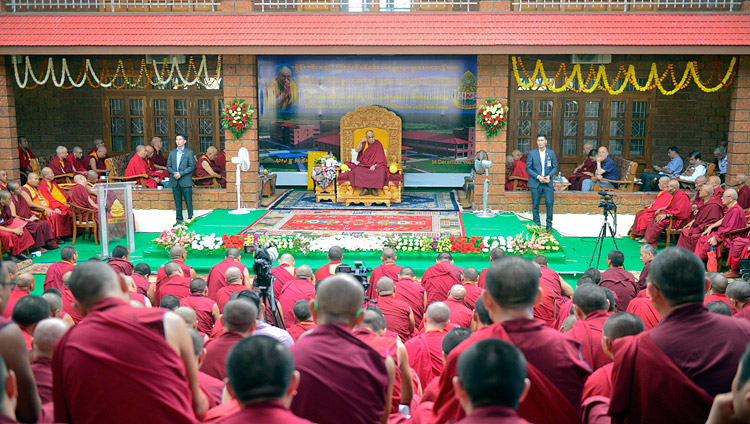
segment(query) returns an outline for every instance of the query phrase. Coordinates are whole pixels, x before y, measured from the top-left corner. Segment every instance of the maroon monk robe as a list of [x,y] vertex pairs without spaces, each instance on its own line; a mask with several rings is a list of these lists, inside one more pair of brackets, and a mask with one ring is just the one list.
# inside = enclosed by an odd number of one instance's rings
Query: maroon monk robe
[[294,275],[297,269],[290,264],[282,263],[271,269],[271,273],[276,279],[273,285],[274,297],[278,298],[280,291],[284,284],[295,279]]
[[636,213],[635,219],[632,227],[631,228],[631,234],[637,236],[643,236],[649,223],[653,221],[657,209],[664,208],[668,206],[671,201],[672,196],[665,190],[658,193],[653,203],[648,207]]
[[615,364],[611,362],[593,372],[589,378],[585,381],[582,397],[582,409],[581,413],[584,424],[607,424],[611,423],[611,418],[607,415],[609,407],[612,388],[612,370]]
[[704,204],[698,207],[694,221],[690,228],[683,229],[678,240],[677,246],[685,248],[691,251],[695,250],[696,244],[705,228],[714,223],[723,217],[723,211],[721,203],[712,197]]
[[220,175],[224,178],[226,178],[226,154],[224,150],[219,150],[216,157],[214,161],[217,167],[218,167],[220,171]]
[[517,412],[511,407],[499,405],[493,405],[489,406],[480,406],[474,409],[470,415],[457,422],[456,424],[530,424],[528,421],[520,417]]
[[[171,261],[179,265],[182,271],[183,277],[190,279],[191,277],[191,273],[192,267],[187,265],[181,260],[174,260]],[[166,273],[162,265],[157,272],[157,286],[167,279]]]
[[6,318],[10,318],[12,314],[14,306],[21,298],[26,296],[30,294],[29,292],[18,287],[14,287],[10,292],[10,294],[4,310],[2,316]]
[[125,260],[121,258],[110,258],[106,263],[116,272],[128,276],[132,275],[134,270],[134,265],[129,261]]
[[661,315],[659,313],[654,307],[650,299],[647,296],[645,288],[639,292],[636,298],[631,300],[626,311],[632,313],[640,318],[644,322],[645,330],[647,331],[655,327],[661,319]]
[[[358,154],[358,164],[350,163],[349,180],[352,187],[381,189],[388,184],[387,166],[387,160],[384,149],[380,141],[376,140],[371,144]],[[369,169],[374,165],[376,166],[374,170]]]
[[163,155],[161,151],[155,149],[154,154],[152,157],[152,159],[155,165],[166,167],[167,165],[167,158]]
[[222,313],[225,305],[229,300],[230,296],[235,292],[247,290],[252,290],[249,288],[240,283],[241,284],[231,284],[224,287],[220,289],[216,295],[216,302],[219,309]]
[[402,267],[392,262],[388,262],[375,267],[372,271],[369,280],[370,286],[366,294],[371,299],[378,299],[377,284],[378,280],[384,276],[389,278],[395,282],[399,279],[399,274],[402,268]]
[[728,265],[731,264],[736,266],[738,268],[732,270],[739,272],[739,259],[745,259],[750,257],[750,253],[749,249],[750,245],[750,238],[744,237],[737,237],[732,240],[732,245],[729,251],[729,258],[727,259]]
[[290,348],[295,361],[295,368],[302,374],[298,393],[293,399],[291,410],[297,415],[315,422],[332,424],[373,423],[379,422],[385,408],[389,378],[383,357],[366,343],[354,336],[348,327],[336,324],[325,324],[319,326]]
[[473,317],[473,313],[472,310],[465,306],[463,302],[451,298],[449,298],[443,301],[448,307],[450,311],[450,322],[464,328],[469,328]]
[[[732,239],[738,235],[724,237],[725,233],[735,230],[745,228],[747,221],[743,209],[736,203],[728,209],[724,217],[721,225],[710,234],[705,236],[700,236],[697,242],[694,252],[697,255],[705,262],[707,259],[707,254],[710,250],[710,245],[708,241],[711,237],[715,237],[717,241],[717,246],[723,244],[727,250],[731,250]],[[739,263],[732,262],[732,257],[730,254],[727,265],[732,269],[739,269]]]
[[213,308],[216,303],[211,299],[198,293],[194,293],[187,297],[180,300],[180,306],[186,306],[191,308],[196,312],[197,318],[197,331],[198,331],[204,334],[210,334],[214,324]]
[[78,324],[84,318],[77,310],[73,305],[76,301],[71,291],[67,286],[63,286],[61,289],[63,308],[63,312],[71,317],[75,324]]
[[210,271],[207,277],[208,297],[214,299],[216,299],[217,294],[220,289],[228,285],[225,278],[226,270],[231,267],[238,267],[242,274],[247,267],[231,258],[225,258],[225,259],[213,266]]
[[553,326],[558,312],[557,307],[558,299],[562,298],[562,289],[559,274],[545,265],[540,265],[541,270],[540,285],[539,285],[543,292],[543,296],[541,301],[538,305],[534,307],[534,318],[538,319],[551,327]]
[[52,366],[52,359],[45,357],[35,357],[30,364],[37,386],[37,390],[39,394],[42,405],[53,401],[53,390],[52,386],[53,382],[52,371],[51,364]]
[[[121,422],[142,422],[146,410],[150,422],[196,423],[191,404],[191,395],[184,366],[176,351],[165,341],[163,321],[165,310],[154,308],[136,308],[119,299],[108,298],[94,305],[84,321],[67,331],[56,344],[52,359],[55,422],[98,423],[110,421],[115,417]],[[82,376],[96,376],[96,378],[82,378]]]
[[299,341],[300,336],[307,331],[315,328],[318,326],[312,321],[304,321],[300,322],[296,322],[287,329],[289,333],[292,337],[295,343]]
[[475,284],[471,283],[466,283],[461,285],[466,289],[466,295],[464,299],[464,305],[468,308],[473,311],[477,300],[481,295],[484,290],[480,288]]
[[727,207],[723,205],[722,200],[723,195],[725,191],[725,189],[721,187],[716,187],[712,196],[712,198],[716,199],[718,202],[722,207],[724,213],[726,214],[727,210]]
[[[210,176],[208,172],[204,169],[203,164],[207,163],[210,169],[215,173],[220,175],[220,170],[218,166],[214,162],[210,160],[206,154],[202,154],[199,158],[195,166],[195,177],[199,178],[204,177]],[[209,185],[213,183],[213,179],[208,179],[204,180],[200,180],[195,182],[195,184],[200,186]],[[221,187],[222,188],[226,188],[226,180],[223,178],[219,178],[218,181]]]
[[483,269],[480,273],[477,286],[483,289],[486,289],[485,281],[486,275],[488,268],[487,269]]
[[309,301],[313,300],[315,296],[314,285],[309,281],[300,279],[296,279],[289,282],[283,286],[277,299],[282,309],[282,315],[285,323],[291,323],[295,322],[295,316],[293,310],[294,304],[300,300],[305,300]]
[[169,174],[167,170],[161,169],[157,169],[154,162],[152,158],[146,158],[146,163],[149,169],[153,175],[158,176],[163,179],[164,178],[168,178]]
[[552,328],[556,330],[560,330],[562,326],[563,321],[572,314],[571,310],[572,306],[572,299],[568,298],[562,298],[562,302],[558,303],[558,312],[557,317]]
[[730,306],[733,314],[737,314],[737,310],[729,303],[728,298],[725,293],[709,293],[704,298],[704,306],[713,301],[720,301],[725,303]]
[[224,385],[223,381],[215,378],[201,371],[198,371],[198,381],[201,390],[208,400],[210,409],[220,404],[222,400]]
[[596,170],[596,161],[591,159],[592,158],[587,158],[584,162],[583,166],[575,173],[570,175],[568,179],[571,185],[570,184],[569,190],[578,191],[582,190],[582,185],[585,180],[591,178],[591,175],[584,174],[584,172],[588,172],[594,174]]
[[64,285],[62,280],[62,276],[66,273],[74,269],[75,265],[67,261],[61,261],[53,264],[49,267],[45,276],[44,285],[43,287],[45,291],[50,288],[55,288],[62,291]]
[[150,282],[144,277],[137,273],[133,273],[131,276],[135,283],[137,288],[137,292],[140,294],[146,295],[148,290],[150,286]]
[[734,318],[736,318],[746,320],[750,320],[750,302],[746,302],[743,306],[734,316]]
[[405,345],[408,355],[410,368],[414,369],[423,387],[426,387],[435,378],[440,376],[444,367],[442,356],[442,342],[444,337],[447,332],[443,330],[435,329],[426,331],[426,332],[407,341]]
[[[35,244],[34,240],[27,229],[22,228],[22,234],[20,235],[5,231],[0,231],[0,241],[3,251],[13,255],[17,255],[30,248]],[[7,219],[4,212],[3,216],[0,220],[0,226],[5,227],[13,221]]]
[[427,306],[436,301],[442,301],[446,299],[450,290],[453,285],[460,284],[462,269],[446,261],[428,267],[421,280],[421,283],[427,293]]
[[528,179],[529,175],[526,171],[526,155],[524,155],[518,160],[514,160],[506,176],[505,187],[506,191],[512,191],[513,189],[514,182],[517,182],[517,188],[528,188],[527,181],[517,180],[511,181],[509,177],[519,177]]
[[392,396],[392,412],[398,412],[398,407],[401,403],[402,381],[400,370],[398,366],[398,353],[397,336],[387,334],[384,336],[378,336],[371,330],[367,328],[358,328],[353,330],[352,334],[366,343],[381,355],[385,359],[391,357],[396,365],[396,371]]
[[606,364],[612,362],[612,359],[607,356],[604,351],[601,344],[602,334],[602,330],[604,323],[609,316],[608,312],[604,310],[596,310],[587,315],[583,320],[577,320],[571,329],[564,335],[581,344],[581,358],[591,366],[592,370],[596,370]]
[[33,152],[29,149],[22,149],[19,145],[18,149],[18,153],[20,165],[20,170],[27,173],[32,171],[30,163],[30,160],[36,158]]
[[203,363],[199,370],[222,381],[226,376],[226,359],[229,351],[236,343],[244,338],[242,335],[234,332],[225,331],[216,337],[210,340],[204,345],[207,352]]
[[156,285],[155,296],[155,307],[159,305],[162,298],[167,295],[173,295],[181,300],[191,295],[189,287],[190,283],[190,278],[186,278],[179,275],[173,275],[173,276]]
[[601,280],[599,286],[607,288],[614,292],[616,299],[616,303],[615,308],[616,312],[626,311],[628,305],[632,299],[636,297],[638,292],[633,274],[619,267],[611,268],[601,273]]
[[334,274],[335,270],[341,263],[341,261],[332,261],[327,264],[317,269],[315,273],[315,281],[319,281],[325,278]]
[[231,415],[216,422],[218,424],[234,424],[257,423],[273,423],[296,424],[312,424],[312,422],[296,416],[282,404],[276,401],[264,401],[264,402],[253,404]]
[[422,321],[425,311],[425,291],[423,287],[410,279],[403,279],[399,280],[394,280],[395,292],[395,297],[408,303],[412,310],[414,317],[415,325],[419,325]]
[[[139,175],[145,175],[149,177],[142,179],[144,185],[148,188],[157,188],[159,184],[155,181],[153,177],[158,175],[150,170],[145,159],[136,154],[130,160],[126,168],[124,176],[127,177],[133,177]],[[128,181],[141,181],[141,178],[128,178]]]
[[737,190],[738,194],[738,198],[737,201],[744,210],[750,208],[750,189],[747,185],[743,185],[742,187]]
[[[71,196],[71,204],[77,207],[81,208],[92,209],[96,209],[89,201],[90,197],[96,203],[95,199],[93,197],[86,187],[79,184],[76,184],[73,188]],[[95,215],[98,221],[98,212]]]
[[499,338],[515,345],[523,352],[527,360],[527,375],[531,382],[531,386],[528,396],[519,406],[519,415],[525,419],[537,424],[545,424],[580,423],[578,410],[584,381],[590,373],[588,365],[580,358],[578,344],[567,338],[561,333],[546,326],[540,321],[528,319],[517,319],[493,324],[476,331],[466,340],[452,350],[448,357],[444,370],[439,379],[440,390],[434,406],[434,423],[441,424],[462,418],[465,414],[458,401],[454,396],[452,380],[456,373],[457,360],[461,353],[474,343],[489,338]]
[[[672,222],[673,228],[681,228],[682,226],[690,216],[692,212],[688,195],[683,190],[679,190],[673,195],[669,206],[660,213],[669,214],[673,217]],[[658,222],[649,222],[646,229],[645,238],[646,242],[650,244],[656,244],[660,235],[669,225],[670,219],[666,218]]]
[[643,290],[646,288],[649,269],[652,261],[648,261],[644,266],[640,274],[639,275],[637,283],[637,287],[638,291]]
[[59,156],[55,156],[50,162],[48,166],[53,172],[55,176],[66,174],[70,174],[75,173],[74,167],[70,163],[65,160],[59,158]]
[[224,403],[218,405],[210,409],[206,414],[202,422],[211,423],[215,423],[219,420],[224,419],[240,411],[240,408],[237,399],[232,399]]
[[397,298],[392,294],[387,296],[381,296],[378,300],[377,306],[380,308],[386,322],[386,327],[390,330],[398,334],[402,341],[404,342],[410,338],[412,333],[409,328],[410,322],[409,317],[411,309],[407,303]]
[[146,296],[142,294],[135,292],[128,292],[130,300],[133,301],[137,302],[143,305],[144,307],[146,304]]
[[82,173],[87,171],[89,169],[84,162],[80,159],[76,158],[74,154],[69,154],[65,159],[72,168],[72,172]]
[[[697,208],[698,208],[704,204],[704,200],[699,196],[700,192],[696,191],[691,202],[691,209],[693,205]],[[721,203],[719,200],[719,204],[721,205]]]
[[[52,229],[48,222],[40,219],[35,221],[26,221],[24,228],[30,235],[34,242],[30,249],[35,250],[44,246],[50,241],[54,240]],[[11,194],[11,199],[15,208],[15,217],[24,218],[30,218],[34,216],[26,201],[23,197],[17,198]],[[6,222],[12,222],[13,212],[10,205],[3,208],[3,217]],[[19,214],[19,208],[24,212]]]
[[[85,157],[85,162],[87,166],[87,170],[94,170],[91,167],[90,162],[92,158],[96,160],[96,169],[102,170],[106,170],[106,162],[105,164],[106,157],[100,159],[95,151]],[[99,176],[105,176],[106,172],[98,172]]]

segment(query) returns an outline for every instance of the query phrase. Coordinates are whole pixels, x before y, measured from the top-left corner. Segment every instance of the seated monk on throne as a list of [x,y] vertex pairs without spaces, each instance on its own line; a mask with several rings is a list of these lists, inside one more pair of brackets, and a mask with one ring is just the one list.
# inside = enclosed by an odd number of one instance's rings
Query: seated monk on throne
[[388,184],[387,165],[387,160],[383,146],[380,141],[376,140],[372,130],[368,130],[363,138],[355,148],[359,163],[351,167],[349,178],[351,185],[356,188],[363,188],[359,196],[364,196],[370,194],[374,196],[378,195],[377,190],[383,188]]

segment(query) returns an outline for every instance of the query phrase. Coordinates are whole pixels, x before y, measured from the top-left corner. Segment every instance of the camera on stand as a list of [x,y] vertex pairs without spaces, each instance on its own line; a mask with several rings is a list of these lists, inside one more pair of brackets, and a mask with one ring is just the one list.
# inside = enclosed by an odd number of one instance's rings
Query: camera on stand
[[610,212],[615,212],[616,214],[617,209],[617,205],[615,202],[616,195],[613,195],[605,191],[599,191],[598,193],[601,197],[598,207],[603,208],[605,213]]
[[268,315],[270,315],[274,325],[282,329],[286,329],[282,316],[277,308],[273,290],[273,285],[275,278],[271,271],[274,262],[278,257],[278,252],[276,247],[270,247],[267,245],[261,245],[245,250],[254,252],[253,272],[255,276],[253,283],[253,287],[257,289],[262,305],[264,305]]
[[372,268],[364,267],[362,261],[354,261],[354,269],[350,266],[345,264],[339,265],[336,269],[336,273],[346,273],[351,275],[363,286],[365,293],[365,304],[370,303],[377,303],[375,300],[371,300],[367,297],[367,293],[371,285],[369,282],[369,278],[368,273],[372,272]]
[[[613,195],[606,191],[599,191],[598,193],[601,197],[598,207],[603,209],[603,215],[604,219],[601,229],[597,238],[596,244],[588,266],[592,266],[594,257],[597,256],[596,266],[599,266],[604,240],[607,238],[608,234],[612,239],[616,250],[618,248],[615,238],[617,223],[617,207],[616,200],[617,196]],[[609,223],[608,218],[611,216],[613,220],[612,224]],[[598,257],[597,254],[597,247],[598,249]]]

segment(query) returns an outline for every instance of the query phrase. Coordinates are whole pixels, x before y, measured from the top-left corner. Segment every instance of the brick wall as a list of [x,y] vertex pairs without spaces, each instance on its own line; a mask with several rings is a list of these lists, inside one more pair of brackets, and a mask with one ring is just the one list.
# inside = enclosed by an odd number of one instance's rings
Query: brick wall
[[729,155],[728,160],[729,162],[727,174],[729,179],[739,173],[747,174],[750,163],[750,56],[742,56],[739,61],[739,66],[731,92],[731,106],[728,137],[729,143]]
[[17,144],[16,118],[15,99],[12,84],[14,85],[12,67],[7,63],[9,61],[7,56],[0,56],[0,168],[8,171],[9,180],[20,178]]

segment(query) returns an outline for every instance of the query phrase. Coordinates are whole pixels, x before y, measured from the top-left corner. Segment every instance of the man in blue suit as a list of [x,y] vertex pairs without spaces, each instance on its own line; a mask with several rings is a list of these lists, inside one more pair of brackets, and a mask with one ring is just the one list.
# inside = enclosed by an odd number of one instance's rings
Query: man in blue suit
[[176,207],[176,220],[178,224],[183,222],[182,200],[184,196],[188,214],[188,220],[193,219],[192,190],[193,185],[192,174],[195,169],[195,160],[193,151],[185,146],[187,141],[183,135],[177,135],[175,140],[177,148],[169,152],[167,164],[167,170],[170,176],[169,185],[172,189]]
[[552,224],[554,197],[554,190],[552,179],[558,171],[558,166],[555,154],[552,150],[546,148],[547,142],[547,138],[543,135],[538,135],[537,140],[538,148],[529,152],[527,161],[526,170],[529,175],[528,185],[532,194],[532,210],[534,223],[539,226],[540,225],[539,209],[539,205],[542,195],[544,195],[546,210],[546,229],[552,231]]

